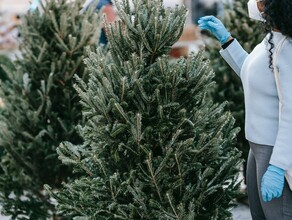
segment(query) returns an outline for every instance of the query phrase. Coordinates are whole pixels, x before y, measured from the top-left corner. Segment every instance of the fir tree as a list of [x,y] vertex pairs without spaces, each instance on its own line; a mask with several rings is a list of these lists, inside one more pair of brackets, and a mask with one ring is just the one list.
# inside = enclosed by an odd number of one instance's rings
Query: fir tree
[[60,187],[60,183],[72,175],[71,170],[61,164],[57,157],[56,148],[63,141],[70,141],[76,144],[80,143],[81,139],[77,133],[75,127],[82,119],[81,108],[78,95],[73,87],[74,81],[72,76],[76,73],[82,78],[88,78],[85,70],[83,61],[88,46],[94,46],[98,40],[100,27],[99,16],[93,8],[84,13],[80,12],[83,5],[83,1],[50,0],[43,2],[40,10],[27,14],[20,29],[22,40],[20,47],[21,57],[15,63],[16,71],[7,71],[7,80],[1,83],[0,90],[0,96],[3,100],[5,105],[4,112],[0,116],[0,144],[2,152],[1,157],[1,167],[4,171],[0,176],[0,202],[3,208],[3,214],[11,215],[13,219],[44,219],[54,213],[54,206],[42,187],[46,182],[54,188]]
[[[238,135],[236,147],[243,152],[242,157],[245,161],[247,161],[249,147],[245,138],[244,125],[244,118],[245,114],[244,109],[244,101],[242,84],[238,77],[218,53],[221,48],[220,43],[215,39],[207,44],[206,43],[207,56],[211,61],[211,65],[215,72],[215,77],[216,85],[215,89],[212,93],[213,98],[219,103],[228,100],[227,109],[231,111],[236,120],[236,126],[242,128]],[[249,52],[263,39],[263,29],[259,22],[254,21],[248,17],[247,0],[235,0],[233,5],[230,9],[229,5],[226,5],[224,17],[222,21],[226,27],[241,44],[246,51]],[[244,164],[244,170],[246,167],[246,162]]]
[[239,129],[233,128],[234,120],[230,113],[224,111],[224,105],[214,104],[207,94],[214,85],[212,78],[214,74],[201,53],[177,60],[171,61],[168,55],[172,46],[179,38],[183,29],[186,16],[186,8],[178,6],[174,9],[164,9],[162,0],[136,0],[132,10],[127,0],[116,3],[121,20],[106,26],[108,32],[110,55],[104,55],[100,49],[90,55],[86,60],[90,75],[88,84],[78,77],[76,88],[80,96],[86,124],[78,129],[84,140],[83,144],[77,145],[71,142],[63,142],[57,150],[60,158],[64,164],[72,166],[79,175],[75,180],[65,184],[63,190],[55,191],[47,185],[46,188],[57,201],[59,213],[74,219],[192,219],[231,219],[230,209],[238,188],[237,177],[238,167],[240,163],[238,151],[232,145]]

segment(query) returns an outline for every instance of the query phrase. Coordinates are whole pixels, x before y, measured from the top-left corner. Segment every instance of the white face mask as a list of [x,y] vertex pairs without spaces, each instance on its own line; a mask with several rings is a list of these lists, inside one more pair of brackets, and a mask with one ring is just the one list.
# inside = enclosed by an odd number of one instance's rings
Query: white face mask
[[260,21],[265,21],[265,20],[262,15],[262,14],[259,10],[258,5],[257,7],[257,2],[259,2],[262,0],[249,0],[248,5],[248,9],[249,17],[252,19]]

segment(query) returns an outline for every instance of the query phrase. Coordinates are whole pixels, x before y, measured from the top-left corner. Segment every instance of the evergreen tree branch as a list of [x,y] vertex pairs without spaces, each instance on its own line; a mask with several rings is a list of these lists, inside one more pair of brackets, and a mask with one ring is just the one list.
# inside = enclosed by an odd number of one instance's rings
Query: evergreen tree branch
[[183,178],[180,165],[178,157],[178,156],[175,152],[175,158],[178,170],[179,177],[180,181],[179,180],[180,184],[180,194],[182,194],[182,191],[183,181],[184,183]]
[[174,213],[177,220],[180,220],[180,218],[177,213],[173,205],[172,200],[170,197],[169,193],[166,193],[167,198],[170,205],[172,209],[173,213]]
[[148,158],[146,161],[148,168],[148,169],[150,173],[151,181],[153,184],[156,190],[156,192],[159,197],[160,202],[162,202],[163,201],[160,193],[160,189],[159,189],[155,174],[153,173],[155,173],[153,169],[152,162],[152,157],[151,153],[149,153]]

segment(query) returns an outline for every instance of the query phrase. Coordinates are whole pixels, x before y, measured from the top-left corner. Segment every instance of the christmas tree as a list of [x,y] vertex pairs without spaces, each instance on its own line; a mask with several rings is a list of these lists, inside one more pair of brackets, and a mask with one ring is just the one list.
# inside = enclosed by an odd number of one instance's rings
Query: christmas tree
[[75,125],[82,121],[81,108],[78,96],[73,86],[74,82],[73,76],[76,72],[80,78],[86,79],[88,75],[84,69],[83,59],[87,53],[87,46],[94,47],[99,38],[100,27],[99,16],[93,8],[83,13],[79,12],[83,6],[83,2],[78,0],[74,1],[60,0],[49,0],[42,3],[39,10],[27,14],[20,29],[22,39],[20,47],[21,57],[15,61],[15,71],[7,71],[7,80],[1,83],[0,90],[0,96],[3,100],[5,106],[4,111],[0,116],[0,144],[2,152],[1,157],[1,167],[3,172],[0,176],[0,202],[3,209],[3,214],[11,215],[12,219],[44,219],[54,213],[54,205],[43,188],[44,183],[48,183],[54,188],[59,187],[61,182],[72,175],[70,168],[63,166],[57,157],[56,148],[63,141],[70,141],[76,144],[80,143],[81,139],[76,131]]
[[[219,54],[221,47],[220,43],[215,39],[207,44],[206,45],[207,57],[211,60],[211,64],[216,74],[215,75],[216,86],[212,95],[215,100],[220,103],[228,100],[227,109],[231,111],[236,120],[236,126],[241,127],[241,131],[238,135],[236,147],[243,152],[242,157],[246,162],[247,158],[249,147],[245,138],[244,125],[244,101],[242,84],[239,78],[228,65]],[[226,5],[224,17],[222,21],[228,30],[231,32],[232,36],[238,40],[246,51],[249,52],[263,39],[263,29],[260,23],[252,20],[248,17],[247,1],[243,0],[235,0],[231,9],[229,5]],[[246,169],[246,163],[242,166]]]
[[106,25],[109,38],[110,55],[104,55],[99,48],[96,53],[91,53],[86,62],[90,75],[88,84],[78,77],[76,88],[80,96],[86,123],[78,129],[84,140],[83,144],[75,144],[71,142],[63,142],[57,150],[60,158],[64,163],[73,167],[78,177],[64,185],[62,190],[54,190],[46,184],[46,188],[57,201],[59,213],[74,219],[193,219],[231,219],[230,209],[238,188],[237,177],[240,155],[232,144],[239,129],[233,127],[234,121],[230,113],[224,111],[224,105],[214,104],[207,94],[214,85],[212,80],[214,73],[201,53],[177,60],[170,60],[169,54],[171,47],[179,38],[183,29],[186,16],[186,8],[178,6],[174,9],[164,9],[162,0],[135,0],[132,9],[127,0],[116,2],[121,21]]

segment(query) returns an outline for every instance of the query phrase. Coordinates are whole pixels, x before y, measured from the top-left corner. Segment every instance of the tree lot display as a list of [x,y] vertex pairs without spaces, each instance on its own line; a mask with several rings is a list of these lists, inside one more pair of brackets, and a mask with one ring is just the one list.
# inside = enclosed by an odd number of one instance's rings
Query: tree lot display
[[85,61],[90,74],[88,83],[76,76],[78,82],[75,87],[79,94],[83,108],[82,112],[85,119],[85,125],[79,125],[78,130],[84,141],[81,145],[70,142],[63,142],[57,149],[59,156],[63,163],[73,168],[77,175],[74,181],[66,182],[61,190],[55,190],[48,185],[44,186],[58,203],[59,213],[72,219],[197,219],[231,219],[230,208],[234,205],[232,200],[236,197],[238,190],[237,173],[241,162],[238,150],[233,146],[238,129],[234,127],[234,120],[229,112],[224,111],[225,104],[215,104],[207,94],[214,86],[214,73],[201,53],[172,61],[168,55],[172,45],[180,38],[185,22],[186,10],[183,6],[172,9],[165,9],[161,0],[136,0],[132,9],[127,0],[116,2],[119,16],[121,20],[106,26],[109,38],[109,54],[105,55],[101,49],[91,53]]
[[0,202],[3,209],[2,214],[11,215],[13,219],[44,219],[55,214],[54,205],[42,186],[46,183],[54,188],[58,188],[62,182],[72,175],[71,169],[61,164],[57,157],[56,148],[63,141],[69,141],[75,144],[82,143],[75,126],[82,121],[81,108],[78,95],[73,87],[74,81],[73,76],[76,72],[79,77],[85,80],[88,76],[83,60],[88,50],[95,49],[99,36],[101,24],[99,15],[95,13],[95,7],[85,12],[80,12],[84,2],[78,0],[71,2],[64,0],[49,0],[40,6],[41,10],[26,14],[20,30],[22,38],[20,49],[22,58],[18,58],[15,62],[15,71],[6,71],[7,80],[2,82],[0,88],[0,96],[6,106],[0,116],[0,128],[1,168],[4,172],[0,174]]

